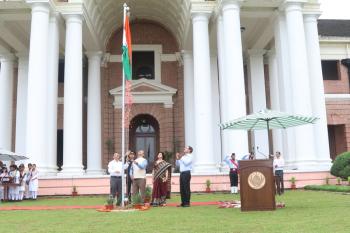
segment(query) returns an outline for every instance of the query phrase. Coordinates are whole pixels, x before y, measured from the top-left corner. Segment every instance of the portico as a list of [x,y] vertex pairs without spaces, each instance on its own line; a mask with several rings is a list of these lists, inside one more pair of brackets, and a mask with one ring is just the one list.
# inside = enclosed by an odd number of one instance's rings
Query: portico
[[[225,171],[221,159],[234,151],[239,159],[253,150],[259,159],[267,156],[270,146],[275,151],[281,151],[290,169],[322,171],[330,167],[327,121],[317,29],[317,18],[319,14],[319,5],[313,1],[299,0],[260,1],[256,0],[220,0],[216,1],[188,0],[142,0],[130,2],[132,42],[136,57],[131,92],[134,96],[127,131],[127,147],[134,150],[141,148],[138,139],[144,144],[153,134],[154,140],[144,151],[149,150],[149,163],[157,151],[166,151],[173,154],[188,144],[193,145],[195,158],[194,174],[220,174]],[[6,35],[0,35],[0,132],[0,146],[27,155],[32,163],[37,163],[41,175],[65,177],[91,175],[101,176],[112,153],[121,149],[121,115],[120,102],[121,80],[121,26],[123,1],[109,0],[101,2],[80,0],[74,1],[28,0],[0,3],[0,26],[6,29]],[[315,125],[272,131],[273,141],[268,142],[267,132],[219,131],[218,124],[267,107],[291,113],[316,116],[321,118]],[[57,154],[57,130],[63,130],[63,154]],[[137,137],[128,133],[135,132],[137,127],[141,127]],[[58,159],[64,159],[58,171]],[[132,119],[137,119],[138,125],[133,125]],[[17,79],[17,87],[12,83]],[[17,97],[12,101],[15,92]]]

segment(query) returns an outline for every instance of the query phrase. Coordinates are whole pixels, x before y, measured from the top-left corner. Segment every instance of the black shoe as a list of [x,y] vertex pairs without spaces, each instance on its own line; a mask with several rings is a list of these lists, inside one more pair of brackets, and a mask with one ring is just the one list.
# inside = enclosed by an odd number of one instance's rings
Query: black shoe
[[190,205],[188,204],[184,205],[181,206],[183,207],[190,207]]
[[177,207],[183,207],[184,205],[182,203],[176,206]]

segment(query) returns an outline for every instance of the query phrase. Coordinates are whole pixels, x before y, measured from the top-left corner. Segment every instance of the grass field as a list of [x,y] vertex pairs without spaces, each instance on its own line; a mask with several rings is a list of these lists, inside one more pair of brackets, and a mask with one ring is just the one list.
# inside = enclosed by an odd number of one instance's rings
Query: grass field
[[[202,233],[237,232],[286,232],[349,232],[350,226],[349,218],[350,214],[350,196],[340,193],[305,191],[288,191],[282,196],[276,197],[277,201],[285,202],[286,207],[275,211],[259,212],[242,212],[238,209],[220,209],[216,206],[202,206],[186,208],[167,207],[161,208],[152,208],[148,211],[121,213],[103,213],[91,210],[9,211],[0,211],[0,220],[1,232],[121,232],[164,233],[168,232],[185,233],[198,232]],[[61,198],[48,198],[18,203],[5,203],[0,206],[25,205],[100,205],[104,204],[106,197],[99,196],[95,197]],[[192,201],[239,200],[239,195],[221,194],[214,194],[200,195],[192,194]],[[170,202],[179,202],[179,195],[174,195]]]

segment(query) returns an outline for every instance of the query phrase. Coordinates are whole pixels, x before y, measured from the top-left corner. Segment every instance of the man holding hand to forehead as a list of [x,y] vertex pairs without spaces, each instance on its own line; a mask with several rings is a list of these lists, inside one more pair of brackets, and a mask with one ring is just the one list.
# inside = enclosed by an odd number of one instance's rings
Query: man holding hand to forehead
[[176,154],[176,165],[180,167],[180,184],[181,204],[177,206],[179,207],[189,207],[190,205],[190,200],[191,194],[190,185],[191,175],[193,156],[192,157],[193,148],[190,146],[186,146],[184,149],[184,154],[182,155],[179,153]]

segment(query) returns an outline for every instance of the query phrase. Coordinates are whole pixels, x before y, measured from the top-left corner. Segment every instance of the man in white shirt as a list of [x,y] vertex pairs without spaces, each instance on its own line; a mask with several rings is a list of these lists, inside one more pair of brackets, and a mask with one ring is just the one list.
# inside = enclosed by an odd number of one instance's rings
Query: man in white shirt
[[140,192],[141,197],[143,202],[145,197],[146,179],[146,168],[148,163],[146,159],[144,157],[144,152],[145,151],[141,150],[137,152],[137,159],[134,160],[133,163],[131,170],[131,177],[133,181],[132,184],[132,194],[134,195]]
[[276,156],[274,159],[273,164],[275,172],[275,176],[277,191],[278,194],[280,195],[284,193],[284,183],[283,176],[284,160],[281,156],[281,153],[278,151],[277,150],[275,154]]
[[177,207],[189,207],[190,205],[191,190],[190,189],[191,174],[193,157],[192,155],[193,149],[191,146],[188,146],[184,148],[184,154],[182,157],[178,152],[176,155],[176,165],[180,167],[180,184],[181,204]]
[[122,180],[121,180],[123,172],[123,166],[121,160],[120,161],[121,157],[120,154],[116,153],[115,153],[113,157],[114,159],[108,163],[108,170],[110,174],[110,195],[114,198],[117,194],[117,205],[120,205],[122,200],[121,201],[122,184]]

